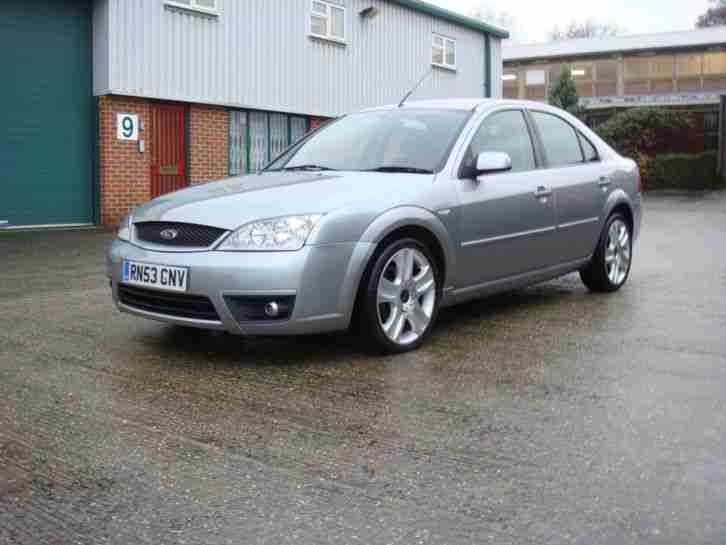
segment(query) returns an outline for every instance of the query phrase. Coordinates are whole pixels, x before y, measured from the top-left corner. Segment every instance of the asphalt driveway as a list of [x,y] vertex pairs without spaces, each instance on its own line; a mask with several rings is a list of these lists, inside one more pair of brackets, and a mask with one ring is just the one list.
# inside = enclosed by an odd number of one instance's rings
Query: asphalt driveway
[[592,543],[726,544],[726,193],[705,195],[649,197],[630,282],[621,292],[608,296],[589,294],[575,276],[445,311],[431,343],[414,353],[384,359],[366,355],[346,335],[285,339],[249,339],[185,330],[120,314],[113,308],[103,269],[103,248],[113,234],[101,231],[0,233],[0,543],[46,544],[287,543],[373,544]]

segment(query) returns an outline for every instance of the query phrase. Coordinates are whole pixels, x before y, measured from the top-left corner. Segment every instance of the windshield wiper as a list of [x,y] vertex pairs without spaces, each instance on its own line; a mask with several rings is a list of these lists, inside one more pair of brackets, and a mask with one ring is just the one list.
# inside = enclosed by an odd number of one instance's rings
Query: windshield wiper
[[425,174],[433,174],[432,170],[415,167],[400,166],[390,165],[385,165],[372,169],[368,169],[365,171],[372,172],[404,173]]
[[303,165],[298,165],[289,167],[285,167],[279,170],[286,171],[335,171],[336,169],[324,166],[312,164],[307,164]]

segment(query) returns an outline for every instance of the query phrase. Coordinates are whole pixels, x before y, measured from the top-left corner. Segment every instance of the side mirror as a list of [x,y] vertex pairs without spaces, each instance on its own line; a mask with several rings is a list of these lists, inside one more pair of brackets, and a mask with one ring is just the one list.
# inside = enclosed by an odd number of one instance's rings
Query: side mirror
[[476,165],[476,175],[506,172],[512,169],[512,164],[510,156],[506,153],[502,152],[483,152],[478,155]]

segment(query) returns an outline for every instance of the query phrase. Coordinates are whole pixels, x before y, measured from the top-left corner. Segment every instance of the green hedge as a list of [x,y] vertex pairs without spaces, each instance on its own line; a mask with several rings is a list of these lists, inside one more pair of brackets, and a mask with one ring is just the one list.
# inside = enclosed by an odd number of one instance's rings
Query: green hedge
[[635,159],[640,155],[652,157],[662,153],[680,153],[688,150],[688,134],[693,130],[694,122],[693,117],[682,112],[677,112],[667,108],[651,107],[639,107],[626,110],[617,114],[609,120],[597,127],[596,132],[609,144],[624,156]]
[[717,152],[712,151],[695,154],[663,154],[657,155],[649,161],[646,185],[646,190],[671,189],[702,190],[726,187],[725,181],[717,176]]

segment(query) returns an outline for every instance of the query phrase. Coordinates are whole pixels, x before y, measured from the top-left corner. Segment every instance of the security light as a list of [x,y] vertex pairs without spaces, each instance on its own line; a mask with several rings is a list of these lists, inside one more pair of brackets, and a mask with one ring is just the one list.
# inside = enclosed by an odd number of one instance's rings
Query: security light
[[380,12],[379,8],[375,7],[376,6],[373,6],[366,8],[359,12],[361,18],[367,19],[365,18],[371,19],[377,16]]

